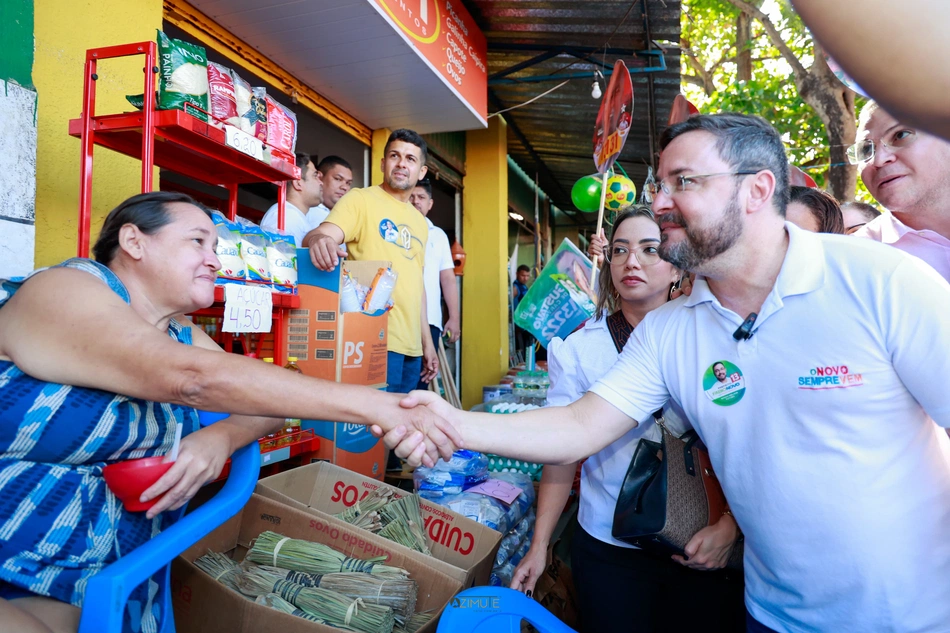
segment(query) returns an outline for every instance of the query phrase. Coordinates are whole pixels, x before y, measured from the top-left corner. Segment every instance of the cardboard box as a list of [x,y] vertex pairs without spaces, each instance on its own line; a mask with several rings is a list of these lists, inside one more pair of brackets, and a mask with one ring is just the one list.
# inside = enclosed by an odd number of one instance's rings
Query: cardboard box
[[[298,356],[298,365],[305,375],[342,383],[386,388],[388,332],[388,314],[340,313],[340,291],[343,279],[342,266],[331,272],[319,271],[311,264],[308,250],[298,249],[298,256],[300,308],[291,311],[287,334],[287,356]],[[320,448],[315,457],[379,480],[384,478],[386,453],[383,443],[371,434],[367,426],[324,420],[302,420],[302,429],[312,429],[321,439]],[[345,261],[345,269],[363,285],[370,285],[380,268],[390,266],[390,261]]]
[[172,589],[176,628],[179,633],[257,633],[261,631],[279,631],[283,633],[338,633],[340,629],[314,623],[255,603],[221,584],[195,566],[192,562],[210,550],[229,554],[236,560],[243,560],[251,541],[263,532],[269,530],[294,538],[304,539],[329,545],[353,557],[366,558],[386,555],[388,564],[407,569],[419,587],[416,611],[436,609],[438,615],[419,631],[434,633],[443,608],[461,589],[461,583],[394,549],[394,543],[332,518],[321,518],[255,494],[240,513],[190,548],[172,563]]
[[[380,387],[386,386],[388,335],[388,313],[381,312],[370,315],[359,312],[342,313],[340,309],[340,292],[343,281],[343,266],[331,272],[319,271],[311,264],[308,251],[298,248],[298,292],[302,307],[291,311],[287,336],[287,355],[297,357],[300,368],[307,375],[343,383]],[[390,261],[353,261],[345,260],[344,265],[346,270],[363,285],[370,286],[380,268],[389,267]]]
[[[430,548],[433,556],[427,556],[395,543],[390,544],[391,549],[424,563],[462,583],[463,588],[488,584],[490,573],[502,534],[443,507],[423,499],[420,505],[426,534],[431,540]],[[318,517],[325,518],[337,514],[379,488],[392,490],[399,498],[407,492],[327,463],[316,463],[262,479],[258,483],[256,494],[270,498]],[[371,535],[368,531],[360,530],[362,534]]]

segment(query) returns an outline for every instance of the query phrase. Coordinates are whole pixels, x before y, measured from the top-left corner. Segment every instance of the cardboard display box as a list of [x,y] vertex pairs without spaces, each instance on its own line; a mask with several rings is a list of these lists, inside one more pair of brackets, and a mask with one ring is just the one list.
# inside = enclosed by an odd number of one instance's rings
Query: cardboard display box
[[[389,541],[390,548],[401,553],[457,580],[466,588],[476,585],[487,585],[502,534],[439,505],[423,499],[420,505],[425,531],[431,541],[430,546],[433,556],[427,556]],[[258,484],[256,493],[326,520],[337,514],[379,488],[393,490],[399,498],[407,492],[327,463],[316,463],[262,479]],[[373,536],[368,531],[359,530],[362,535]]]
[[[318,271],[312,264],[307,249],[298,249],[300,309],[291,310],[287,335],[287,355],[298,357],[298,365],[305,375],[342,383],[386,388],[388,332],[388,313],[381,312],[370,315],[357,312],[343,314],[340,310],[340,292],[343,281],[343,266],[331,272]],[[316,457],[380,480],[384,477],[385,446],[365,426],[322,420],[302,420],[302,428],[311,429],[322,439]],[[345,260],[345,269],[362,284],[369,286],[380,269],[390,266],[390,261],[353,261]]]
[[229,554],[234,560],[242,560],[253,539],[267,529],[291,537],[326,544],[352,557],[365,558],[387,556],[387,564],[407,569],[419,588],[416,611],[436,610],[437,615],[419,631],[434,633],[443,608],[461,589],[461,583],[396,550],[397,544],[332,518],[324,519],[255,494],[240,513],[190,548],[173,562],[172,573],[173,605],[177,632],[182,633],[257,633],[263,631],[279,631],[283,633],[338,633],[340,629],[318,624],[257,604],[216,581],[194,565],[194,560],[210,550]]

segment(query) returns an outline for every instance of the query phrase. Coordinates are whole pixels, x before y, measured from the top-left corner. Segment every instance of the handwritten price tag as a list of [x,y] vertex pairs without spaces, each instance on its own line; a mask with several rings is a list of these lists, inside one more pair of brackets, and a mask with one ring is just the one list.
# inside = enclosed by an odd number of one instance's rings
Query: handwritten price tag
[[496,479],[490,479],[480,484],[469,489],[467,492],[482,494],[488,496],[498,499],[506,504],[510,505],[523,492],[520,488],[502,480]]
[[266,288],[230,284],[225,286],[225,306],[223,324],[223,332],[240,333],[248,332],[257,333],[266,333],[271,331],[272,321],[272,295],[270,290]]

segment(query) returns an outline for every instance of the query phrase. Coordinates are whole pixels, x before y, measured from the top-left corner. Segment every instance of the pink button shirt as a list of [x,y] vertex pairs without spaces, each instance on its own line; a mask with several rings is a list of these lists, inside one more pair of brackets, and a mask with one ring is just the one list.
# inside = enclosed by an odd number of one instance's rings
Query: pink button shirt
[[915,256],[932,266],[941,276],[950,282],[950,240],[936,232],[931,230],[915,230],[902,223],[892,213],[886,212],[854,233],[855,236],[863,237],[891,245],[903,251]]

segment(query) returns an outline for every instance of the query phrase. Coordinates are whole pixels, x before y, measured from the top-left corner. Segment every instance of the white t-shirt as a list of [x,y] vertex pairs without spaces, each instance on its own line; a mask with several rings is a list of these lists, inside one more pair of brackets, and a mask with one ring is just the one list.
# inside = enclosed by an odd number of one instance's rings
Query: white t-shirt
[[[610,445],[587,459],[582,467],[578,520],[586,532],[602,542],[625,548],[635,548],[612,537],[612,526],[617,499],[625,476],[640,438],[661,441],[661,434],[651,415],[646,423],[631,430]],[[593,384],[611,369],[617,360],[618,354],[605,320],[596,321],[590,318],[583,328],[573,333],[565,340],[554,338],[548,346],[548,367],[551,384],[547,398],[548,406],[566,406],[581,398]],[[692,428],[682,420],[683,413],[677,404],[670,402],[663,412],[664,422],[672,433],[679,435]]]
[[[295,238],[298,248],[301,247],[303,239],[308,232],[312,229],[308,215],[303,212],[290,202],[285,202],[285,224],[284,233],[291,235]],[[277,224],[278,216],[278,210],[277,203],[274,203],[265,214],[261,222],[261,226],[265,231],[274,232],[278,232]]]
[[709,449],[711,460],[745,538],[746,606],[756,619],[779,632],[935,632],[950,630],[950,440],[942,427],[950,426],[950,286],[932,268],[892,247],[844,236],[808,233],[786,222],[790,245],[775,286],[764,302],[751,339],[736,342],[731,335],[746,317],[723,307],[699,277],[691,294],[649,313],[635,331],[616,365],[591,390],[636,420],[645,420],[670,397],[678,401]]
[[326,220],[330,212],[330,209],[326,207],[322,202],[320,205],[310,208],[307,214],[307,219],[311,230],[317,228],[320,224]]
[[424,280],[427,302],[427,313],[429,324],[440,329],[443,327],[441,303],[441,283],[440,272],[447,269],[454,269],[454,264],[449,243],[445,232],[430,221],[426,219],[429,228],[425,258]]

